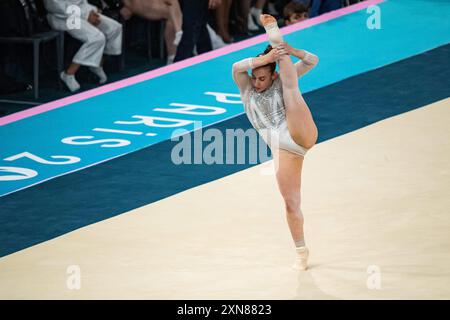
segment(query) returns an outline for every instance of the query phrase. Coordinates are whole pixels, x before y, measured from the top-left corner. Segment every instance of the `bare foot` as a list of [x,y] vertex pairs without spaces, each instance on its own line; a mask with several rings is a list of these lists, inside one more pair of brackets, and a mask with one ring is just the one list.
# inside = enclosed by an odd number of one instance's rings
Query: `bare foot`
[[277,21],[273,16],[266,14],[261,14],[260,17],[260,21],[263,26],[265,26],[272,23],[276,23]]

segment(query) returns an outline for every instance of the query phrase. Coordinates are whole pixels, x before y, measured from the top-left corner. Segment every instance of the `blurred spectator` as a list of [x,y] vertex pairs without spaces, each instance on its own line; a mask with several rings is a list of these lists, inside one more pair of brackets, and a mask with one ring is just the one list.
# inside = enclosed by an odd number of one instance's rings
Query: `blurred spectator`
[[[107,82],[107,77],[102,67],[104,54],[115,55],[121,54],[122,40],[122,25],[109,17],[119,20],[120,16],[126,20],[130,19],[134,14],[149,20],[159,20],[163,19],[167,21],[164,36],[168,54],[167,64],[222,47],[235,40],[232,38],[245,39],[251,35],[249,31],[263,31],[259,18],[260,14],[268,13],[280,19],[281,12],[286,26],[340,8],[345,4],[352,4],[360,0],[342,1],[338,0],[173,0],[27,0],[0,0],[0,34],[4,36],[30,36],[29,26],[40,26],[23,11],[27,3],[45,4],[47,11],[41,16],[46,17],[52,29],[65,31],[83,43],[73,57],[70,66],[59,75],[71,92],[81,88],[75,77],[81,65],[88,66],[91,71],[99,77],[100,83]],[[0,81],[12,83],[6,75],[17,77],[16,70],[23,69],[23,73],[29,73],[31,68],[23,68],[24,64],[29,62],[23,60],[15,66],[12,58],[17,58],[23,52],[12,46],[1,47],[0,64]],[[73,23],[74,13],[66,10],[73,5],[80,9],[80,23],[77,28]],[[211,17],[212,9],[216,9],[215,14],[215,26],[217,33],[207,24]],[[14,84],[8,92],[24,90],[26,84]],[[20,78],[28,78],[26,74]],[[2,89],[6,88],[4,83]],[[9,49],[10,54],[6,54]]]
[[235,29],[236,33],[240,35],[248,36],[249,35],[248,31],[248,19],[250,10],[251,0],[236,0],[234,5],[236,22]]
[[259,27],[262,27],[261,23],[259,18],[263,11],[263,9],[267,1],[268,0],[256,0],[255,5],[250,8],[248,16],[248,30],[251,31],[255,31],[259,30]]
[[[91,5],[85,0],[43,0],[48,13],[47,18],[51,27],[57,30],[67,31],[70,35],[83,43],[83,44],[73,58],[71,64],[68,69],[60,74],[62,80],[72,92],[78,90],[80,86],[75,77],[75,75],[81,65],[88,66],[90,71],[97,75],[101,84],[107,82],[107,77],[102,66],[103,58],[103,54],[114,55],[120,55],[122,47],[122,25],[116,21],[108,17],[101,14],[95,6]],[[80,11],[80,16],[70,16],[69,6],[76,6]]]
[[269,0],[268,4],[267,5],[267,13],[275,17],[279,15],[279,13],[276,8],[276,3],[280,0]]
[[164,32],[165,42],[168,54],[166,63],[171,64],[174,60],[178,46],[181,40],[183,32],[182,29],[182,12],[178,0],[123,0],[124,7],[121,10],[121,14],[124,19],[127,20],[134,14],[149,20],[159,20],[163,19],[167,21]]
[[342,6],[342,1],[340,0],[311,0],[310,3],[310,11],[309,15],[311,18],[334,10],[340,9]]
[[[207,26],[213,50],[216,49],[223,47],[227,45],[223,40],[208,23]],[[194,51],[196,52],[196,48]]]
[[286,5],[283,10],[283,14],[284,20],[285,25],[289,25],[308,19],[308,7],[301,3],[299,3],[295,1],[292,1]]
[[174,61],[176,62],[194,56],[194,46],[199,54],[204,53],[212,50],[212,45],[210,36],[207,27],[209,11],[211,9],[216,9],[221,4],[221,0],[182,0],[180,3],[182,8],[183,18],[182,28],[183,32]]
[[222,0],[220,5],[219,5],[215,11],[216,27],[217,34],[220,36],[225,43],[230,43],[234,40],[231,36],[229,32],[229,18],[230,14],[231,6],[233,0]]
[[118,20],[119,16],[119,9],[123,7],[122,0],[88,0],[88,3],[98,8],[101,13],[115,20]]
[[[300,3],[298,4],[303,4],[305,6],[309,8],[312,1],[313,0],[293,0],[290,2]],[[323,0],[319,0],[321,1]]]
[[230,15],[232,15],[233,22],[235,22],[234,27],[234,35],[245,36],[252,35],[248,33],[248,31],[253,32],[261,31],[262,27],[260,23],[259,17],[263,12],[266,5],[267,7],[267,13],[277,17],[279,14],[276,8],[275,4],[283,6],[284,5],[279,3],[280,0],[238,0],[235,1],[231,0],[222,0],[222,3],[215,12],[216,28],[217,33],[221,36],[225,43],[230,43],[235,40],[229,31],[230,23]]
[[278,11],[276,10],[275,3],[279,0],[254,0],[252,5],[248,16],[248,31],[259,31],[262,27],[259,16],[263,13],[263,11],[267,4],[267,13],[275,17],[279,15]]

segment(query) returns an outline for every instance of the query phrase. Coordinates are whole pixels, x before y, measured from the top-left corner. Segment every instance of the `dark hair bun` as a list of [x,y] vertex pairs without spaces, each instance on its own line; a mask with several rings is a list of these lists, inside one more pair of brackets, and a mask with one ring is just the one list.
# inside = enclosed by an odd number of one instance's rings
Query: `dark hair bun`
[[[273,73],[276,69],[276,62],[272,62],[274,63],[271,63],[260,67],[268,67],[270,68],[270,72]],[[264,56],[265,55],[269,53],[273,48],[270,44],[266,47],[266,48],[263,53],[257,55],[256,57]]]
[[270,44],[269,44],[264,51],[263,55],[264,54],[266,54],[270,52],[273,48]]

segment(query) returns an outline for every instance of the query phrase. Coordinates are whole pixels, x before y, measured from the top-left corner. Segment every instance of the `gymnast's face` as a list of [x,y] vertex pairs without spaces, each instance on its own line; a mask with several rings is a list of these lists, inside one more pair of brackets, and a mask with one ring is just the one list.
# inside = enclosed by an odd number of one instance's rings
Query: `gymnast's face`
[[252,74],[251,79],[252,85],[255,89],[258,92],[262,92],[269,88],[277,77],[277,73],[275,72],[271,73],[271,71],[270,67],[261,67],[252,70]]

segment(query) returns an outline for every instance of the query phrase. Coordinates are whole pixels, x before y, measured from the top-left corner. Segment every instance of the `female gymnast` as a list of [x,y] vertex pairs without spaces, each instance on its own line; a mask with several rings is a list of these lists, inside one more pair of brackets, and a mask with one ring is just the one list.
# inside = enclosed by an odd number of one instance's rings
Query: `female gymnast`
[[[295,49],[284,42],[275,18],[269,15],[263,14],[259,17],[268,35],[270,44],[264,52],[256,57],[242,60],[233,64],[232,76],[239,89],[246,113],[252,125],[266,142],[271,149],[277,170],[276,175],[279,190],[284,200],[287,220],[292,237],[296,247],[296,259],[293,267],[298,270],[307,270],[309,251],[305,243],[303,227],[304,221],[300,203],[301,174],[304,157],[307,151],[315,145],[318,135],[318,131],[310,111],[299,89],[298,78],[313,68],[318,62],[318,56],[304,50]],[[290,55],[295,56],[301,60],[295,64],[291,60]],[[279,65],[279,74],[275,70],[277,61]],[[251,76],[247,73],[250,68],[252,72]]]

